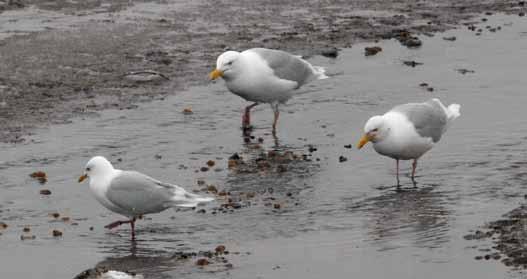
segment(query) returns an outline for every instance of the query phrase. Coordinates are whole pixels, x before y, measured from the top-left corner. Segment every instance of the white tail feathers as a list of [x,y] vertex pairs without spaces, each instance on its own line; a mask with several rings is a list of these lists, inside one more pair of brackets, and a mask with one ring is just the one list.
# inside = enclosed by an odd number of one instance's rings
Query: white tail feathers
[[447,111],[448,121],[451,121],[459,117],[460,115],[460,105],[458,104],[452,104],[448,106]]
[[318,66],[313,66],[314,72],[317,80],[318,79],[325,79],[330,78],[325,74],[326,70],[324,67]]
[[196,207],[198,204],[203,203],[209,202],[214,200],[214,198],[208,197],[204,197],[186,192],[182,195],[175,195],[172,199],[172,204],[173,206],[184,207]]

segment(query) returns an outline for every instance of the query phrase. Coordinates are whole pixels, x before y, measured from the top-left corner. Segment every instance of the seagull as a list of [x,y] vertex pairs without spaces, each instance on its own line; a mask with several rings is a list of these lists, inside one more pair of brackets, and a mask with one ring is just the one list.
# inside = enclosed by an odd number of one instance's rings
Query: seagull
[[129,223],[131,227],[132,240],[135,240],[135,223],[136,219],[146,214],[157,213],[169,208],[177,206],[182,207],[194,207],[201,203],[212,201],[213,198],[201,196],[189,193],[179,186],[162,182],[138,172],[115,169],[107,159],[101,156],[95,156],[89,160],[85,167],[83,175],[78,178],[79,183],[89,177],[89,186],[97,201],[110,210],[116,213],[126,216],[130,220],[122,221],[116,221],[104,227],[110,229]]
[[276,126],[279,116],[279,104],[283,104],[293,96],[296,90],[300,88],[301,86],[314,80],[327,78],[323,67],[314,66],[305,60],[299,57],[283,51],[263,48],[252,48],[242,52],[232,51],[226,51],[217,58],[217,63],[216,68],[209,75],[210,79],[214,80],[220,77],[224,79],[227,87],[230,91],[248,101],[253,102],[253,104],[246,106],[242,119],[242,126],[244,130],[250,128],[250,110],[260,103],[269,103],[274,112],[273,131],[274,135],[276,132]]
[[364,133],[358,144],[358,150],[371,141],[376,152],[382,155],[390,157],[396,160],[396,164],[397,186],[400,187],[399,178],[399,160],[408,160],[413,159],[411,179],[415,186],[415,173],[417,165],[417,160],[437,143],[453,121],[460,116],[460,104],[452,104],[447,107],[444,106],[439,99],[434,98],[423,103],[409,103],[396,106],[385,114],[371,117],[364,126]]

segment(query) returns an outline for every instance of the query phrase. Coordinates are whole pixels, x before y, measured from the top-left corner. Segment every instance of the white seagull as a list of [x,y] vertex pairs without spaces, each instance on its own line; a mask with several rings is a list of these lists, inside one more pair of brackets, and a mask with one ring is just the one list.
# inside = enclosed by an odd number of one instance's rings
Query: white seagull
[[309,82],[314,80],[327,78],[324,68],[311,65],[310,63],[299,57],[283,51],[261,48],[252,48],[242,52],[232,51],[223,52],[217,59],[216,69],[209,74],[210,79],[214,80],[221,77],[225,80],[227,88],[233,93],[253,103],[245,108],[245,112],[242,118],[242,126],[245,129],[250,127],[250,109],[261,103],[269,103],[274,112],[273,131],[274,135],[276,131],[276,126],[279,115],[279,104],[284,103],[294,95],[296,89]]
[[96,199],[104,206],[108,209],[116,213],[126,216],[130,220],[122,221],[116,221],[104,227],[110,229],[128,223],[131,225],[132,240],[135,239],[135,220],[144,214],[157,213],[169,208],[177,206],[184,207],[195,207],[199,203],[212,201],[214,198],[204,197],[189,193],[182,188],[176,185],[161,182],[141,173],[134,171],[127,171],[115,169],[107,159],[101,156],[97,156],[90,159],[85,167],[84,174],[78,178],[79,183],[89,177],[90,181],[89,186]]
[[460,104],[452,104],[446,107],[439,100],[435,98],[423,103],[409,103],[397,106],[383,115],[372,116],[367,122],[364,128],[365,133],[358,144],[359,149],[363,147],[367,142],[372,142],[373,146],[377,153],[396,159],[397,186],[399,186],[399,160],[408,160],[413,159],[411,179],[415,186],[415,172],[418,159],[438,142],[453,120],[460,116]]

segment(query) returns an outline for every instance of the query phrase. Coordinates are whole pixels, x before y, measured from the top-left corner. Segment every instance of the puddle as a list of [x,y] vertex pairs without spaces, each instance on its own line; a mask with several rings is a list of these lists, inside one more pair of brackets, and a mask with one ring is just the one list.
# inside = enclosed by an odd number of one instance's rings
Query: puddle
[[[295,162],[283,172],[237,173],[229,169],[228,160],[235,152],[246,158],[256,158],[262,152],[276,149],[276,142],[271,135],[271,110],[267,105],[256,106],[252,119],[256,127],[252,144],[245,144],[240,128],[242,100],[227,92],[222,82],[193,88],[162,100],[139,105],[136,109],[106,110],[95,116],[35,131],[23,144],[0,144],[0,220],[9,226],[0,231],[2,274],[12,278],[69,278],[98,264],[127,268],[151,278],[248,278],[319,278],[323,276],[343,277],[355,274],[365,278],[429,278],[460,277],[504,278],[512,273],[498,261],[477,261],[473,258],[479,254],[463,236],[471,229],[510,210],[523,200],[523,169],[515,166],[527,156],[527,118],[524,74],[527,38],[522,34],[526,19],[499,15],[491,17],[483,25],[502,26],[499,32],[483,31],[480,37],[465,28],[422,38],[423,47],[410,50],[394,40],[356,45],[341,52],[336,60],[315,56],[309,61],[327,68],[334,77],[308,85],[305,94],[298,95],[285,106],[278,126],[278,150],[310,155],[309,161]],[[168,210],[137,222],[138,243],[131,246],[127,227],[109,232],[102,227],[120,217],[107,211],[95,201],[86,185],[75,182],[87,159],[97,154],[106,155],[118,168],[138,170],[165,181],[199,191],[198,179],[231,193],[256,192],[250,206],[213,214],[225,197],[202,208],[207,212]],[[418,189],[412,189],[408,175],[401,178],[405,191],[394,192],[394,161],[378,155],[369,147],[359,151],[343,147],[358,142],[364,122],[372,115],[382,113],[397,104],[428,99],[438,96],[444,103],[461,103],[461,117],[455,122],[436,147],[422,158],[418,170]],[[234,268],[227,270],[200,268],[192,261],[176,262],[169,259],[175,252],[209,250],[222,244],[235,253],[226,256]],[[28,175],[39,170],[46,172],[48,180],[43,186]],[[374,56],[364,57],[364,46],[379,45],[383,50]],[[25,226],[30,226],[35,240],[19,240]],[[55,221],[52,212],[72,218],[70,222]],[[408,67],[402,63],[407,60],[418,61],[423,65]],[[216,161],[213,169],[202,171],[208,160]],[[402,173],[409,173],[411,163],[403,162]],[[64,235],[58,239],[50,234],[56,228]],[[51,190],[52,195],[40,196],[39,190]],[[461,75],[456,69],[467,69],[475,72]],[[182,114],[185,107],[192,107],[193,114]],[[434,91],[423,88],[420,83],[427,83]],[[455,35],[456,41],[442,40]],[[309,145],[318,149],[309,153]],[[339,156],[349,159],[339,163]]]

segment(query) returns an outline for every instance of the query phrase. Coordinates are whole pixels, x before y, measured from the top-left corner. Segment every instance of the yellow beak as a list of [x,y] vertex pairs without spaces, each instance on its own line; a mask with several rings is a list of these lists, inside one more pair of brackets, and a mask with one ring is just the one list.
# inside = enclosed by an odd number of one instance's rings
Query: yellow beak
[[370,141],[371,141],[371,137],[367,134],[364,134],[361,138],[357,146],[358,148],[359,149],[360,149],[366,144]]
[[209,74],[209,78],[212,80],[214,80],[220,77],[223,77],[223,72],[220,70],[216,69],[214,70]]
[[88,177],[85,173],[84,175],[80,176],[78,180],[79,184],[80,183]]

